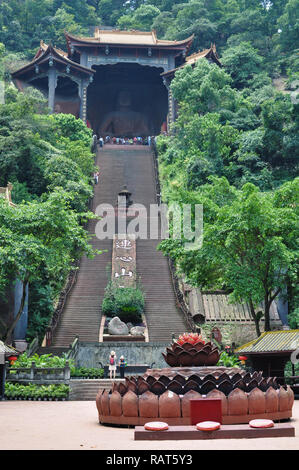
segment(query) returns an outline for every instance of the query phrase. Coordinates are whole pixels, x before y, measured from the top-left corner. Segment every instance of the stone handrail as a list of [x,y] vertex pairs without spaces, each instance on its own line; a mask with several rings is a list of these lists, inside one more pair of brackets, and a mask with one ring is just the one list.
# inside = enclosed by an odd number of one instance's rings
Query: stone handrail
[[78,356],[77,355],[79,348],[79,336],[76,336],[73,342],[70,346],[70,348],[68,352],[67,353],[66,357],[69,359],[74,359]]
[[27,352],[27,356],[29,357],[35,353],[38,350],[39,346],[39,341],[38,337],[35,337],[29,345],[26,352]]
[[31,367],[18,368],[8,367],[6,370],[6,381],[12,382],[31,383],[40,384],[59,383],[63,383],[68,384],[70,380],[70,368],[67,360],[65,367],[59,367],[55,368],[51,367],[45,368],[36,367],[35,361],[31,363]]

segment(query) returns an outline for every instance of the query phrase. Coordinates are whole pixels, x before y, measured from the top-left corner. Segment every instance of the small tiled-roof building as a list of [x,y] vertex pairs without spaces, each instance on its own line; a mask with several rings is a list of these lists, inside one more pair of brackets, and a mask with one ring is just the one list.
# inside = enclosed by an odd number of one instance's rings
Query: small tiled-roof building
[[15,348],[12,347],[6,344],[2,341],[0,339],[0,400],[4,397],[5,393],[5,385],[6,371],[6,367],[5,363],[9,356],[18,356],[18,353]]
[[297,350],[299,356],[299,329],[290,330],[268,331],[263,333],[260,337],[245,344],[236,349],[236,353],[243,355],[249,358],[254,369],[263,371],[264,376],[269,377],[284,377],[284,369],[287,362],[291,359],[291,355]]
[[[219,329],[223,338],[222,343],[229,346],[233,343],[240,345],[246,341],[255,339],[257,335],[254,321],[251,316],[249,306],[246,302],[242,303],[231,303],[228,293],[223,291],[202,291],[197,288],[193,288],[183,283],[182,289],[186,303],[193,320],[203,330],[209,331],[215,328]],[[283,325],[280,318],[276,302],[273,302],[270,311],[270,323],[272,329],[281,329]],[[264,329],[264,323],[262,318],[259,324],[262,332]],[[262,303],[259,310],[263,310]]]

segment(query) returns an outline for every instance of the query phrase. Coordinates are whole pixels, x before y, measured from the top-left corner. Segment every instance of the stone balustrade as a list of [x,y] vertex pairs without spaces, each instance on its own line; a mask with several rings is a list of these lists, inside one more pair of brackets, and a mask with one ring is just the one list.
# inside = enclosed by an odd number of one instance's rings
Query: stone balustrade
[[68,384],[70,380],[70,367],[67,361],[65,367],[52,367],[44,368],[36,367],[36,363],[32,362],[31,367],[25,368],[15,368],[11,367],[7,368],[6,373],[6,381],[12,382],[23,383],[45,384],[62,383]]

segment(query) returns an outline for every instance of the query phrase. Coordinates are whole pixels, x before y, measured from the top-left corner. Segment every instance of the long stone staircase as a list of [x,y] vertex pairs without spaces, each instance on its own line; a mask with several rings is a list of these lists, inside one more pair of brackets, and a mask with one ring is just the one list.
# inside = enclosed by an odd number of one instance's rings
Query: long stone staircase
[[[99,341],[99,332],[101,317],[101,305],[105,288],[110,276],[112,240],[99,240],[95,235],[95,229],[97,221],[91,220],[88,226],[88,230],[92,237],[91,242],[93,247],[100,250],[106,250],[100,255],[96,255],[94,259],[82,258],[76,282],[68,296],[60,322],[55,331],[52,346],[56,348],[68,347],[78,334],[80,341],[95,342]],[[146,146],[126,146],[106,145],[97,153],[97,164],[100,169],[100,177],[99,182],[96,186],[92,206],[94,213],[99,204],[106,203],[116,206],[118,194],[125,184],[132,195],[133,203],[139,203],[148,208],[150,204],[156,203],[156,191],[153,160],[151,149]],[[167,259],[161,252],[156,249],[159,240],[145,240],[137,239],[137,275],[140,280],[146,295],[146,305],[145,314],[149,332],[149,340],[170,342],[172,333],[178,335],[188,329],[182,312],[176,307],[176,300]]]

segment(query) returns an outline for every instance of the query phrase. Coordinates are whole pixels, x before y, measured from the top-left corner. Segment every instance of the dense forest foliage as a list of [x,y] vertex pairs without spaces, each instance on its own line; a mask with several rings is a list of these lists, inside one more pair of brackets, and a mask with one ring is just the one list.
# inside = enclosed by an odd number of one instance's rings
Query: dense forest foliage
[[[90,132],[80,120],[61,115],[50,116],[42,98],[34,89],[19,95],[10,81],[10,72],[32,59],[42,39],[65,50],[65,31],[80,35],[92,35],[94,26],[147,30],[155,29],[159,39],[183,39],[194,34],[191,53],[215,43],[223,68],[201,60],[193,69],[189,66],[177,72],[171,87],[178,104],[178,117],[170,136],[162,136],[157,139],[163,200],[169,202],[204,204],[204,244],[201,250],[186,252],[180,242],[168,240],[162,243],[161,249],[172,257],[189,282],[204,288],[223,288],[232,292],[232,299],[249,301],[258,331],[260,314],[255,307],[262,299],[265,303],[265,316],[271,303],[287,286],[291,327],[299,327],[298,290],[296,284],[298,249],[298,131],[299,122],[297,93],[299,77],[299,0],[148,0],[2,0],[0,6],[0,78],[6,81],[5,104],[0,105],[0,186],[13,182],[13,200],[18,206],[12,210],[0,203],[0,287],[3,292],[16,273],[31,285],[29,337],[42,333],[53,311],[53,303],[63,285],[72,261],[84,251],[91,255],[82,223],[88,216],[87,203],[92,194],[90,176],[93,170],[93,157],[90,152]],[[55,210],[61,216],[57,220],[52,217]]]
[[[28,339],[38,336],[42,339],[54,309],[55,303],[64,285],[72,264],[84,254],[94,256],[83,224],[94,215],[88,211],[88,203],[93,193],[94,155],[90,152],[91,130],[73,116],[59,114],[49,115],[46,103],[36,90],[28,89],[26,93],[19,93],[11,86],[6,86],[5,103],[0,106],[0,186],[6,186],[9,182],[13,184],[12,199],[16,206],[11,208],[1,197],[0,202],[0,290],[3,298],[16,279],[23,280],[23,301],[25,300],[26,286],[30,286]],[[2,316],[0,323],[1,338],[9,340],[14,326],[9,319]]]
[[116,27],[122,29],[156,30],[159,38],[174,39],[183,39],[193,34],[195,35],[191,53],[210,46],[211,42],[216,44],[220,55],[228,48],[234,48],[244,42],[249,43],[263,59],[263,67],[274,73],[295,73],[295,67],[299,60],[297,55],[299,30],[298,16],[299,4],[298,0],[238,0],[158,0],[130,0],[125,2],[121,0],[2,0],[0,6],[0,40],[5,46],[7,51],[21,58],[30,58],[42,39],[46,42],[50,41],[58,47],[65,48],[64,31],[86,35],[90,34],[92,27],[96,25]]
[[[238,46],[226,48],[221,58],[223,68],[200,59],[194,67],[187,66],[177,71],[171,85],[172,93],[178,104],[178,116],[173,126],[171,135],[158,137],[157,142],[163,201],[169,204],[203,204],[203,244],[200,249],[189,251],[185,249],[185,240],[166,240],[161,243],[162,251],[176,261],[177,267],[190,283],[205,289],[223,289],[229,291],[231,299],[238,302],[248,301],[257,330],[260,334],[259,322],[263,316],[265,320],[265,328],[270,330],[269,313],[272,302],[284,293],[289,303],[290,323],[293,327],[298,327],[299,313],[298,306],[298,204],[299,200],[298,155],[299,108],[296,92],[284,90],[280,91],[275,87],[261,55],[249,42],[241,42]],[[264,310],[260,311],[260,303],[264,301]]]

